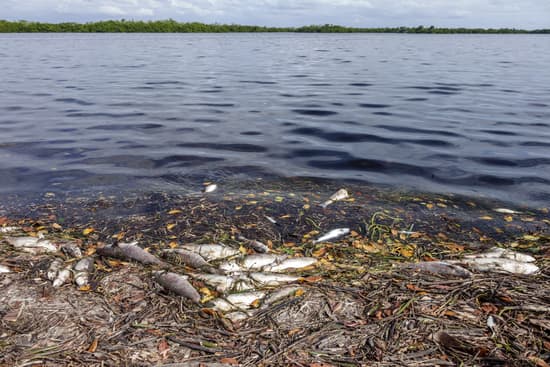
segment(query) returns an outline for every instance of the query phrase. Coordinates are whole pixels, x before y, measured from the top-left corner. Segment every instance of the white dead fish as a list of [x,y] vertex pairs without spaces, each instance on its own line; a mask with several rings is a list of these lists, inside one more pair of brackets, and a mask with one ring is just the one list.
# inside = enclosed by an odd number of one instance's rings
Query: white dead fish
[[537,273],[540,269],[534,263],[522,262],[510,259],[502,258],[481,258],[466,258],[459,260],[452,261],[452,263],[460,263],[465,264],[477,270],[485,272],[504,272],[516,274],[529,275]]
[[201,296],[193,286],[188,282],[187,277],[174,273],[162,271],[157,271],[153,273],[155,281],[166,289],[171,291],[181,296],[188,298],[196,303],[200,303]]
[[242,321],[248,318],[253,315],[253,313],[249,311],[248,312],[238,311],[228,313],[223,316],[234,323],[236,323]]
[[208,306],[212,308],[222,312],[226,312],[231,311],[237,309],[237,307],[233,305],[226,300],[222,298],[217,298],[208,302]]
[[74,277],[74,281],[77,285],[81,287],[87,285],[89,281],[90,273],[94,272],[94,259],[90,257],[86,257],[78,261],[74,267],[75,274]]
[[266,253],[269,251],[269,247],[268,247],[264,244],[261,242],[256,240],[252,240],[248,239],[243,236],[239,235],[237,238],[245,243],[245,245],[260,253]]
[[72,270],[72,264],[69,264],[58,273],[57,276],[53,282],[53,287],[59,287],[68,282],[71,277],[72,273],[71,268]]
[[421,262],[412,264],[408,264],[403,267],[409,269],[416,271],[426,272],[439,275],[452,277],[463,278],[469,278],[473,275],[471,272],[457,265],[446,262],[440,261],[429,261],[425,262]]
[[206,186],[205,186],[203,190],[204,193],[210,193],[218,189],[216,184],[210,184]]
[[237,309],[246,309],[251,308],[254,303],[262,299],[266,295],[266,291],[251,291],[249,292],[236,293],[228,295],[225,299]]
[[4,227],[0,227],[0,233],[10,233],[18,231],[21,228],[17,227],[10,226],[6,226]]
[[488,251],[484,253],[467,255],[463,257],[470,259],[473,258],[502,258],[509,259],[521,262],[535,262],[536,260],[535,258],[529,255],[521,253],[511,250],[497,247],[493,247]]
[[296,294],[297,290],[303,290],[303,288],[298,286],[287,286],[289,287],[284,287],[270,294],[264,301],[262,305],[261,309],[264,309],[268,307],[272,304],[280,300]]
[[9,267],[2,265],[0,265],[0,274],[3,273],[11,273],[11,269]]
[[48,268],[47,273],[46,272],[47,277],[50,281],[54,281],[56,278],[63,265],[63,261],[57,258],[53,260]]
[[348,191],[342,188],[337,191],[332,195],[331,195],[329,199],[320,205],[321,207],[325,208],[331,204],[337,201],[343,200],[349,197]]
[[314,264],[317,262],[317,259],[310,257],[297,257],[293,258],[289,258],[283,261],[278,264],[273,265],[264,267],[263,271],[276,272],[285,272],[291,270],[299,270],[305,268]]
[[49,240],[41,238],[33,237],[27,236],[29,237],[8,237],[7,240],[11,245],[22,250],[33,254],[48,253],[57,251],[57,246]]
[[245,257],[240,260],[234,260],[223,263],[218,267],[222,270],[228,272],[242,271],[259,270],[268,265],[281,262],[288,257],[284,255],[266,254],[254,254]]
[[322,242],[325,242],[333,240],[346,235],[350,233],[350,229],[348,228],[338,228],[332,230],[320,237],[316,240],[313,241],[314,244]]
[[224,293],[232,288],[236,281],[234,277],[224,275],[195,273],[188,274],[195,279],[200,280],[211,286],[215,287],[216,290],[221,293]]
[[170,259],[174,259],[176,262],[181,263],[194,268],[199,269],[213,273],[219,272],[219,270],[215,268],[205,260],[202,256],[195,252],[183,249],[166,249],[162,251],[162,255]]
[[78,258],[82,257],[82,252],[80,248],[74,243],[66,243],[61,246],[61,248],[62,252],[69,256],[74,258]]
[[277,286],[282,284],[294,282],[300,279],[300,277],[292,275],[272,273],[255,272],[250,274],[250,278],[256,282],[261,284],[263,286]]
[[101,256],[117,258],[124,260],[134,260],[141,263],[146,264],[153,264],[160,265],[164,263],[162,261],[139,246],[138,246],[136,241],[131,243],[120,243],[113,245],[109,245],[102,248],[97,248],[96,253]]
[[496,212],[504,214],[520,214],[520,212],[505,208],[494,208],[496,209],[492,209]]
[[208,261],[222,259],[238,255],[240,254],[239,250],[222,244],[186,244],[182,246],[182,248],[196,253],[200,255]]

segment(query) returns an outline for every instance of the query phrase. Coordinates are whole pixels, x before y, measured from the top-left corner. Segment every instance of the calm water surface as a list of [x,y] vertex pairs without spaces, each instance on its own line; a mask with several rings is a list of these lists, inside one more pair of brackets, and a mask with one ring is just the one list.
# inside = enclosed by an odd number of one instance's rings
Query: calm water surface
[[550,204],[550,36],[540,35],[429,35],[325,34],[2,34],[0,38],[0,193],[37,193],[49,191],[118,189],[187,190],[206,180],[301,176],[360,181],[425,191],[457,193],[536,206]]

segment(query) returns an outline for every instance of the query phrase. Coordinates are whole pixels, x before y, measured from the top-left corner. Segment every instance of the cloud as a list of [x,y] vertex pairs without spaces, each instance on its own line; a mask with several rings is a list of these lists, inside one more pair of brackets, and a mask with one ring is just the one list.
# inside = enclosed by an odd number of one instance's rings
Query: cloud
[[287,26],[328,23],[359,26],[434,25],[438,26],[497,27],[550,28],[550,1],[544,0],[347,0],[151,0],[2,0],[2,12],[0,18],[48,21],[91,21],[109,18],[114,19],[124,17],[128,19],[162,19],[171,18],[181,21],[192,21],[253,24]]

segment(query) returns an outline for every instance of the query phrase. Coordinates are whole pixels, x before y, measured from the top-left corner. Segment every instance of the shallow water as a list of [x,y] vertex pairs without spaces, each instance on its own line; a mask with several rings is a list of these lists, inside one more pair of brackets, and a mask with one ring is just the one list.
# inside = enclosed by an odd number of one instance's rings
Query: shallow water
[[236,180],[260,177],[308,177],[358,181],[424,191],[466,194],[473,197],[487,197],[536,207],[550,203],[550,91],[550,37],[541,35],[214,34],[1,34],[0,39],[0,174],[0,194],[40,193],[50,191],[114,190],[193,191],[202,180]]

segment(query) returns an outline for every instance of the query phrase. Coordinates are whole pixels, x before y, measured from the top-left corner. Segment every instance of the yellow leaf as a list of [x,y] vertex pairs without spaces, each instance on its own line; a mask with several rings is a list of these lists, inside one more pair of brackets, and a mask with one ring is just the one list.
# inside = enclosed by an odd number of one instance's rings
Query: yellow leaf
[[291,217],[291,216],[290,214],[286,214],[279,217],[281,219],[286,219]]
[[448,206],[445,204],[441,203],[437,203],[437,206],[442,208],[446,208]]
[[81,286],[78,288],[80,292],[81,291],[90,291],[91,288],[89,284],[88,284]]
[[168,213],[169,215],[173,215],[182,213],[182,211],[177,209],[172,209],[174,210],[170,210]]
[[53,228],[57,230],[61,230],[62,228],[62,226],[57,223],[53,223],[52,226]]
[[433,209],[434,205],[432,203],[428,203],[427,205],[426,203],[426,207],[429,209]]
[[326,252],[326,248],[324,247],[322,247],[312,253],[312,256],[318,258],[318,257],[322,257]]
[[98,346],[99,339],[96,336],[92,342],[90,346],[88,347],[87,351],[91,353],[94,353],[96,350]]
[[296,290],[295,294],[293,294],[297,297],[301,297],[300,296],[304,295],[305,291],[304,290],[300,288],[301,289]]
[[236,205],[235,210],[241,210],[242,208],[242,206],[238,205],[240,206],[237,206]]
[[254,300],[251,304],[251,305],[253,308],[257,308],[259,307],[261,303],[261,299],[257,298],[259,299]]
[[513,217],[510,215],[506,216],[505,215],[504,220],[507,222],[511,222],[513,221]]
[[171,223],[173,224],[168,224],[166,227],[168,231],[170,231],[178,224]]
[[525,235],[522,237],[524,240],[531,241],[535,241],[539,240],[539,237],[530,235]]
[[478,219],[487,220],[492,220],[494,219],[490,216],[486,215],[487,216],[483,216]]
[[275,197],[275,201],[277,202],[281,202],[285,199],[284,198],[280,196],[276,196],[278,197]]
[[96,248],[94,247],[89,247],[86,251],[86,255],[89,256],[90,256],[96,253]]
[[174,241],[171,242],[167,245],[171,248],[175,248],[178,247],[178,243]]
[[95,229],[90,227],[91,228],[88,228],[84,229],[82,233],[83,233],[84,236],[87,236],[95,231]]
[[303,209],[307,210],[310,209],[310,205],[308,204],[304,204],[303,207]]
[[199,289],[199,292],[206,296],[211,296],[213,295],[212,291],[208,288],[207,287],[203,287]]

